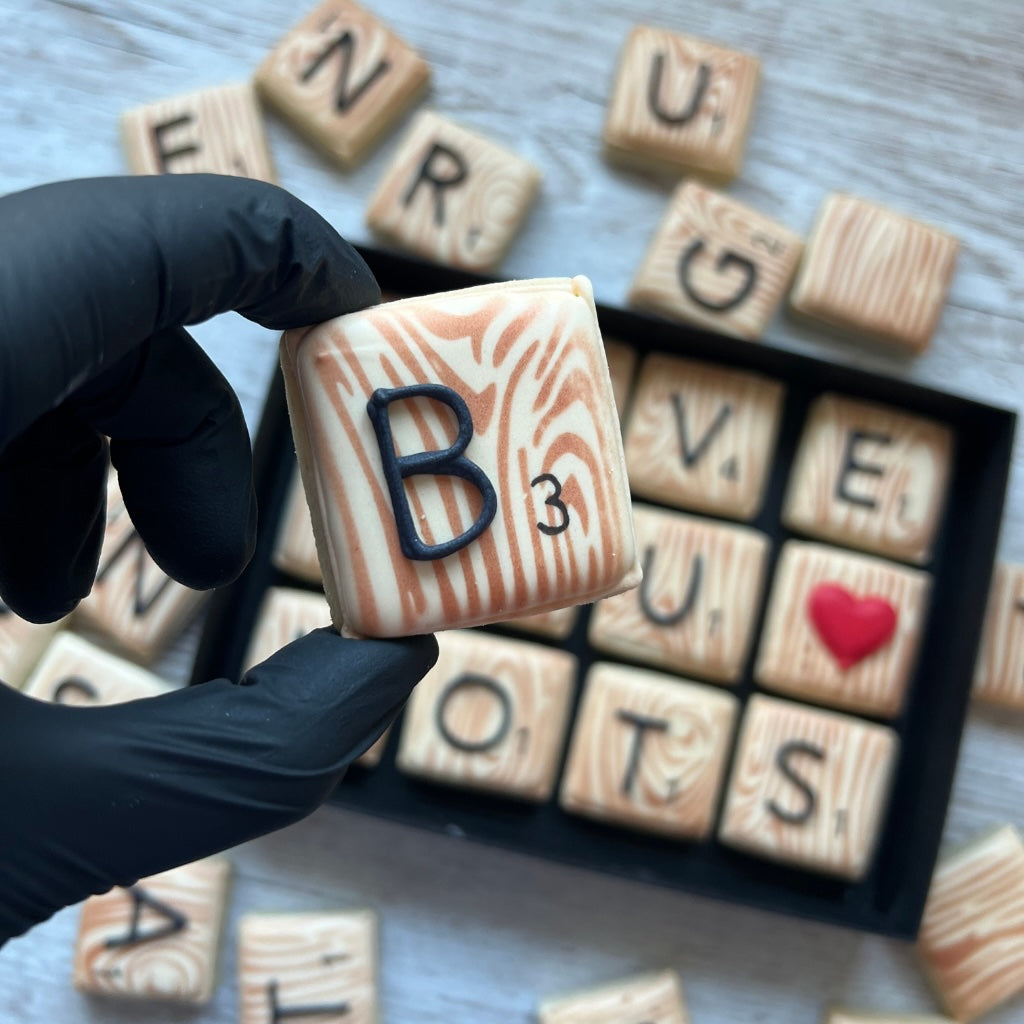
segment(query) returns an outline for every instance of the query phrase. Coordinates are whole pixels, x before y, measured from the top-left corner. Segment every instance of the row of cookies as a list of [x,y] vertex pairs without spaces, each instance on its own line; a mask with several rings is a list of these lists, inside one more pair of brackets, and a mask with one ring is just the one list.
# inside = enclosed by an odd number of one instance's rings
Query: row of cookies
[[[630,290],[631,303],[730,335],[759,339],[797,274],[790,298],[792,308],[805,316],[878,338],[915,353],[923,351],[937,326],[954,268],[958,244],[951,235],[862,199],[833,193],[822,204],[806,248],[798,234],[726,195],[691,179],[678,185]],[[280,40],[255,73],[255,84],[204,90],[127,111],[121,122],[130,167],[139,173],[212,171],[275,180],[256,93],[345,169],[360,161],[425,93],[432,70],[419,54],[371,13],[349,0],[324,0]],[[368,226],[390,242],[430,260],[475,271],[493,271],[521,227],[541,185],[541,171],[509,149],[430,110],[415,116],[367,207]],[[624,45],[609,100],[604,132],[605,149],[612,158],[725,180],[738,174],[760,76],[757,58],[664,29],[636,25]]]

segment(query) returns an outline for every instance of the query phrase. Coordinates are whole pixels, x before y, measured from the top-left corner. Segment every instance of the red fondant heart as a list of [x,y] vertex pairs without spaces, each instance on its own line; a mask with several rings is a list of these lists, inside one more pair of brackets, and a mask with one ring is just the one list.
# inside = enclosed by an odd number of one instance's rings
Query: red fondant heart
[[897,610],[889,602],[877,597],[858,597],[839,584],[823,582],[812,589],[808,601],[808,614],[819,636],[845,671],[889,642],[895,631],[897,623]]

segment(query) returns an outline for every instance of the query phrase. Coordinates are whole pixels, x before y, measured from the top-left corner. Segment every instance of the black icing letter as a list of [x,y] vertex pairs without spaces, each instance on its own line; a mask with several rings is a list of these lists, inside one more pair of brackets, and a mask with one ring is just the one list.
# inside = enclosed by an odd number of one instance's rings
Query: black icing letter
[[137,618],[145,615],[160,597],[171,582],[171,578],[161,572],[159,582],[147,593],[144,589],[143,577],[146,566],[147,553],[141,538],[136,531],[132,530],[110,556],[105,563],[100,566],[96,576],[96,584],[102,583],[117,563],[128,554],[134,544],[136,548],[133,613]]
[[168,172],[168,162],[177,158],[199,152],[199,146],[194,142],[189,142],[172,149],[165,148],[164,141],[164,134],[182,126],[194,122],[194,117],[190,114],[186,114],[179,117],[152,126],[152,140],[161,172]]
[[863,441],[871,441],[883,445],[892,444],[892,438],[888,435],[872,431],[854,429],[847,433],[842,461],[836,487],[836,498],[870,509],[876,508],[877,503],[872,497],[851,493],[847,485],[847,476],[854,471],[881,478],[885,471],[885,467],[877,464],[857,461],[855,448]]
[[648,546],[645,551],[642,564],[643,576],[638,593],[641,608],[647,618],[657,625],[666,627],[675,625],[686,619],[693,610],[702,582],[704,562],[702,553],[695,555],[693,559],[686,596],[680,607],[674,612],[664,613],[655,609],[651,603],[649,592],[653,575],[653,565],[655,550],[653,546]]
[[[455,150],[434,141],[422,162],[415,178],[403,198],[403,206],[409,206],[421,184],[426,183],[433,188],[434,220],[436,226],[442,227],[445,222],[444,191],[462,183],[468,177],[468,168],[464,159]],[[435,161],[442,160],[442,167],[446,159],[454,165],[453,170],[446,175],[442,174],[440,167],[435,166]]]
[[622,791],[624,795],[632,795],[640,760],[644,738],[647,731],[652,730],[665,733],[670,723],[666,720],[648,717],[620,708],[616,713],[617,717],[635,728],[626,770],[622,783]]
[[697,238],[681,254],[678,265],[678,275],[682,289],[694,303],[712,312],[725,312],[738,306],[748,298],[757,283],[757,267],[751,260],[731,250],[725,249],[719,255],[715,263],[716,272],[721,274],[731,267],[735,267],[742,272],[743,280],[732,295],[720,300],[712,299],[702,295],[695,289],[690,279],[692,262],[706,248],[703,239]]
[[343,113],[347,112],[376,80],[390,69],[390,63],[382,57],[372,71],[357,85],[350,90],[349,83],[356,44],[356,40],[351,31],[347,30],[330,43],[302,74],[301,80],[304,84],[312,78],[335,51],[340,53],[335,106],[338,112]]
[[800,790],[805,799],[804,808],[794,813],[781,808],[774,800],[769,800],[766,805],[769,811],[787,824],[801,825],[808,821],[814,812],[816,804],[816,795],[807,782],[796,773],[790,762],[793,755],[802,754],[820,761],[825,761],[825,751],[815,745],[802,741],[791,741],[780,747],[776,755],[776,765],[782,774]]
[[731,404],[723,403],[705,433],[698,441],[695,447],[690,448],[682,396],[678,393],[672,393],[671,398],[674,411],[680,443],[683,466],[688,469],[697,464],[704,455],[717,434],[721,432],[733,411]]
[[[106,948],[118,948],[161,939],[177,933],[188,927],[188,920],[185,914],[157,898],[139,886],[134,886],[126,891],[133,901],[132,916],[129,931],[127,935],[108,938],[105,943]],[[141,913],[144,906],[148,907],[166,919],[165,923],[146,932],[140,931],[139,926]]]
[[289,1007],[280,1005],[278,1001],[278,983],[276,979],[271,979],[267,986],[267,995],[270,1013],[270,1024],[277,1024],[289,1018],[308,1017],[322,1017],[331,1015],[344,1016],[350,1012],[350,1005],[345,1002],[333,1004],[311,1004]]
[[[417,560],[432,560],[448,556],[467,546],[488,528],[497,511],[497,493],[482,469],[463,455],[473,435],[472,418],[464,399],[456,392],[445,385],[427,383],[390,389],[378,388],[368,401],[367,410],[375,431],[394,513],[401,549],[406,558]],[[430,545],[425,544],[416,531],[403,482],[408,477],[422,474],[456,476],[467,481],[479,491],[483,500],[483,507],[477,520],[461,534],[447,541]],[[392,402],[424,396],[448,406],[457,417],[458,431],[455,441],[446,449],[399,456],[395,453],[389,411]]]
[[[486,751],[500,744],[508,734],[512,721],[512,703],[508,693],[497,681],[487,676],[474,673],[464,673],[453,680],[445,687],[435,706],[435,722],[437,730],[447,743],[461,751],[469,753],[478,753]],[[455,735],[448,727],[445,716],[448,704],[454,694],[467,687],[476,687],[487,691],[496,697],[501,709],[501,720],[492,735],[481,740],[466,740]]]
[[711,66],[703,63],[698,66],[696,83],[687,106],[677,114],[670,114],[663,109],[660,102],[661,84],[664,71],[665,57],[664,53],[657,53],[653,59],[648,84],[648,105],[651,112],[658,120],[671,125],[684,125],[696,115],[705,95],[711,76]]
[[55,688],[51,698],[54,703],[64,703],[63,696],[68,693],[75,691],[94,701],[99,698],[99,693],[95,686],[83,677],[73,676],[63,679]]

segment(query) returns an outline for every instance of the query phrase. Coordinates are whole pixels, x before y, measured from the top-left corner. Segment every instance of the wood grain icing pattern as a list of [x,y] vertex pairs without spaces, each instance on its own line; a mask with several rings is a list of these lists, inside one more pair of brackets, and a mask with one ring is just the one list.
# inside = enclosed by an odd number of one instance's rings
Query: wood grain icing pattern
[[983,637],[975,672],[973,693],[976,698],[985,702],[1013,709],[1024,709],[1024,566],[1001,562],[995,567],[989,596]]
[[710,833],[726,766],[739,705],[733,695],[661,674],[608,663],[597,663],[588,673],[580,709],[577,713],[560,793],[561,806],[570,812],[628,827],[684,838],[702,839]]
[[[768,689],[810,701],[875,716],[894,717],[902,711],[920,648],[927,615],[931,579],[928,574],[871,557],[852,554],[820,544],[790,541],[784,545],[773,580],[755,670],[757,682]],[[822,585],[840,585],[852,596],[849,608],[836,612],[835,628],[856,630],[862,620],[863,601],[880,599],[890,605],[897,615],[894,635],[860,660],[846,668],[813,622],[810,605],[815,589]]]
[[[492,285],[395,303],[348,315],[307,332],[289,332],[283,342],[283,362],[303,475],[329,571],[324,581],[336,626],[361,635],[392,636],[498,621],[579,603],[635,585],[639,577],[620,433],[589,281],[579,278]],[[464,456],[494,491],[496,514],[477,538],[461,541],[482,517],[484,483],[451,475],[450,464],[406,478],[397,499],[384,474],[388,463],[422,453],[447,451],[456,442],[457,428],[470,428]],[[443,389],[444,401],[415,394],[387,406],[393,454],[376,433],[367,404],[380,387],[400,396],[426,382]],[[438,557],[406,557],[399,512],[408,509],[408,529],[426,546],[453,544],[458,548]],[[461,421],[454,412],[457,400],[466,403]]]
[[322,577],[309,510],[298,467],[290,485],[285,508],[280,524],[272,558],[274,566],[304,582],[319,583]]
[[753,519],[760,511],[772,462],[785,388],[781,383],[756,374],[732,370],[669,355],[651,354],[641,366],[623,446],[633,495],[699,512],[707,512],[743,520]]
[[228,894],[230,863],[224,858],[209,858],[142,880],[130,889],[115,888],[103,895],[91,897],[82,905],[73,969],[74,987],[87,993],[203,1005],[212,998],[216,977],[217,957]]
[[77,628],[93,631],[133,659],[147,665],[158,656],[199,608],[207,595],[190,589],[167,576],[152,559],[131,522],[114,474],[108,476],[105,532],[96,577],[92,590],[72,614],[71,623]]
[[1024,843],[1012,826],[1004,826],[968,844],[965,848],[942,857],[934,873],[919,936],[919,949],[929,976],[951,1015],[958,1021],[968,1022],[1024,995]]
[[723,683],[734,682],[739,676],[748,651],[762,593],[768,541],[764,535],[749,528],[727,525],[637,503],[633,508],[637,542],[644,573],[643,583],[635,590],[599,601],[589,621],[590,645],[602,652]]
[[551,795],[565,739],[577,665],[574,655],[546,646],[469,631],[457,631],[440,634],[438,663],[414,690],[403,719],[397,762],[401,771],[451,785],[490,790],[528,800],[543,801]]
[[152,673],[103,650],[75,634],[65,632],[55,638],[24,686],[24,693],[41,700],[74,705],[106,705],[157,696],[174,688]]
[[378,990],[377,914],[369,909],[355,911],[248,914],[240,920],[238,935],[238,978],[240,998],[239,1024],[264,1024],[298,1018],[321,1024],[378,1024]]
[[369,226],[389,241],[422,257],[458,268],[483,272],[495,270],[522,225],[541,185],[540,170],[510,150],[431,111],[417,113],[368,205],[366,219]]
[[683,989],[678,976],[674,971],[665,970],[633,977],[574,994],[549,999],[542,1003],[539,1012],[539,1024],[652,1024],[691,1024],[685,1003]]
[[675,32],[639,24],[631,30],[620,56],[603,130],[607,155],[616,160],[679,172],[693,170],[715,180],[729,180],[740,172],[760,77],[760,62],[756,57]]
[[724,194],[687,180],[678,186],[630,287],[629,303],[660,314],[748,340],[760,339],[791,282],[804,247],[801,239],[794,232]]
[[183,173],[213,173],[246,177],[276,183],[276,176],[254,87],[248,82],[211,88],[159,101],[126,111],[121,117],[121,135],[129,167],[137,174]]
[[326,0],[299,22],[278,43],[256,71],[255,84],[262,98],[328,155],[346,169],[358,164],[428,86],[431,68],[416,51],[367,10],[349,0]]
[[886,809],[899,741],[890,729],[850,717],[760,695],[752,696],[745,711],[718,835],[723,843],[757,856],[856,881],[869,869]]
[[926,349],[938,324],[955,267],[960,242],[952,235],[863,199],[835,192],[825,199],[818,214],[790,300],[793,308],[806,316],[878,338],[917,354]]
[[798,532],[920,565],[928,563],[946,501],[953,447],[953,433],[943,424],[878,404],[825,393],[812,404],[789,480],[783,511],[784,524]]
[[623,424],[628,409],[634,375],[638,359],[637,351],[630,344],[614,339],[605,339],[605,352],[612,384],[614,398],[620,421]]

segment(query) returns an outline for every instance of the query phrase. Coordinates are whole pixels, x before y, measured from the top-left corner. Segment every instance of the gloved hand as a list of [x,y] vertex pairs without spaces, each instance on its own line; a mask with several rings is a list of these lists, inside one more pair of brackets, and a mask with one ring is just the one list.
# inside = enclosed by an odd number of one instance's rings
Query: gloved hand
[[[91,589],[102,541],[108,448],[130,516],[156,562],[173,577],[197,589],[226,584],[240,573],[253,553],[256,523],[249,440],[240,408],[231,388],[182,327],[232,308],[270,329],[307,325],[379,301],[379,291],[366,265],[321,217],[281,189],[249,180],[200,175],[87,180],[50,185],[0,199],[0,596],[16,614],[37,622],[65,615]],[[294,822],[323,802],[348,764],[381,734],[437,655],[432,636],[402,641],[345,640],[325,628],[290,645],[235,683],[223,679],[129,704],[95,708],[44,704],[0,685],[0,943],[82,898],[204,856]]]

